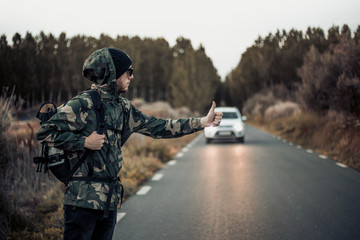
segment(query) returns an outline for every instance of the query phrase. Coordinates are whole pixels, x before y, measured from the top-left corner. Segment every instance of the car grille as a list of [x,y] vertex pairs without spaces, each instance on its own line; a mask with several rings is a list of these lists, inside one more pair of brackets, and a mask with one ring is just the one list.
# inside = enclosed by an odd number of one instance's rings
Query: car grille
[[224,138],[228,137],[232,137],[235,136],[234,132],[232,131],[218,131],[215,135],[218,137],[226,137]]
[[232,125],[221,125],[219,126],[217,127],[219,128],[232,128]]

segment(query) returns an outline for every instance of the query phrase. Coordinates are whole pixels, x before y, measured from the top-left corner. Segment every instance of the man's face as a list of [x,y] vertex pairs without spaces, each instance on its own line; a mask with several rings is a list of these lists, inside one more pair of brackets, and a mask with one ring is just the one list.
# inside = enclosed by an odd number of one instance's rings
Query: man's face
[[121,93],[125,93],[128,89],[130,82],[134,77],[134,76],[132,73],[130,76],[130,72],[131,71],[127,70],[116,80],[116,85],[117,91]]

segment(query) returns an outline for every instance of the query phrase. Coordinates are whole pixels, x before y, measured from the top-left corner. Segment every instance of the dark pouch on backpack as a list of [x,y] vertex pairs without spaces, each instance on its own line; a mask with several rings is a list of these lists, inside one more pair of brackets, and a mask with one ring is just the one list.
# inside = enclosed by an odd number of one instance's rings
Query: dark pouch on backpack
[[67,174],[70,170],[70,164],[68,159],[67,159],[65,154],[63,150],[58,149],[54,148],[50,148],[52,149],[49,149],[48,162],[48,167],[56,178],[63,182],[68,178]]

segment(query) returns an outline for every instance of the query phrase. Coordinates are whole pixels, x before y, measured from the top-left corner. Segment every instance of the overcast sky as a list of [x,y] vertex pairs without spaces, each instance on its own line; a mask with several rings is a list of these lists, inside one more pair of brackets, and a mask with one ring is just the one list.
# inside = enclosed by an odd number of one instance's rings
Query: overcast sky
[[348,23],[353,33],[360,24],[360,0],[269,0],[183,0],[179,1],[165,0],[85,0],[64,0],[60,1],[42,0],[0,0],[0,34],[5,34],[10,42],[13,35],[17,32],[24,36],[27,31],[35,35],[43,31],[47,34],[52,32],[57,38],[61,32],[66,32],[68,37],[81,34],[97,37],[102,33],[115,37],[121,35],[157,38],[164,37],[172,47],[179,36],[190,39],[194,48],[198,48],[200,44],[204,45],[207,54],[212,60],[219,74],[223,78],[238,65],[242,53],[253,44],[257,37],[275,33],[277,29],[284,29],[288,31],[292,28],[305,31],[308,26],[319,27],[326,31],[333,25],[341,26]]

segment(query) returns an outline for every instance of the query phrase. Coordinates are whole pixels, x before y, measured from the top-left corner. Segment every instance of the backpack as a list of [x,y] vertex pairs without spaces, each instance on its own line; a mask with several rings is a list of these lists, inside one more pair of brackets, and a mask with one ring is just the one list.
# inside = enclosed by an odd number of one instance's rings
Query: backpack
[[[36,172],[42,172],[43,167],[44,165],[44,173],[46,173],[50,170],[55,177],[66,185],[68,185],[69,181],[78,180],[86,180],[78,177],[73,177],[73,175],[76,171],[84,162],[90,150],[86,149],[82,156],[76,164],[71,168],[69,159],[68,159],[65,151],[57,148],[48,146],[44,141],[41,145],[41,156],[33,158],[33,162],[38,165],[37,166]],[[91,97],[96,115],[97,125],[97,133],[102,135],[105,131],[105,120],[104,111],[101,103],[101,99],[99,93],[95,90],[86,91]],[[40,124],[44,123],[48,120],[61,109],[64,105],[59,106],[58,109],[53,103],[47,102],[42,104],[36,116],[40,120]]]

